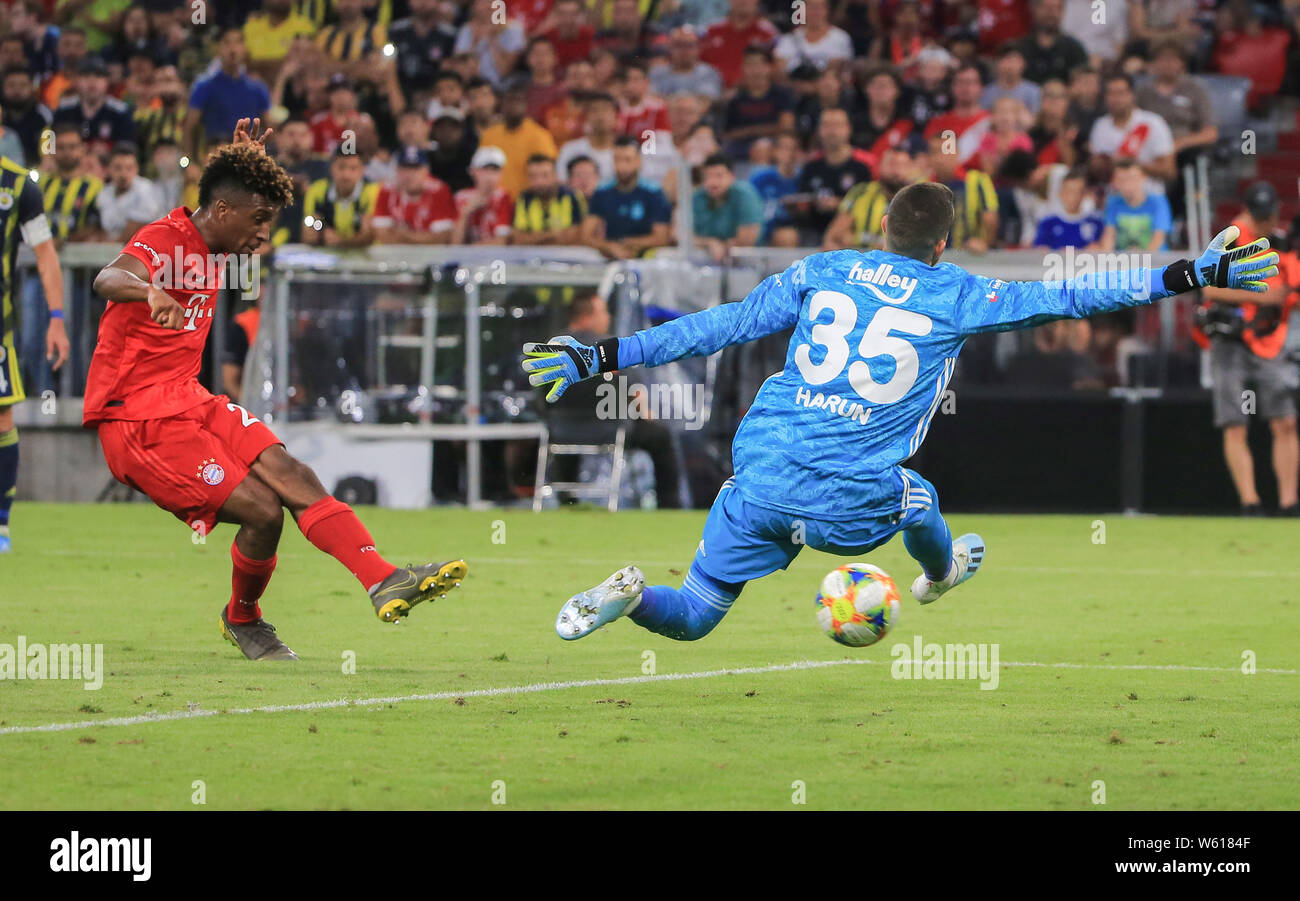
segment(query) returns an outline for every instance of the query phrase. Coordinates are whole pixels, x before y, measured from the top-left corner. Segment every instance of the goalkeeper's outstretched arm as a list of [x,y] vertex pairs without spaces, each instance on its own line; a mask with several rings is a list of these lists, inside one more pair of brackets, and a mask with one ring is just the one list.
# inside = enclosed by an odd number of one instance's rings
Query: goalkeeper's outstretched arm
[[545,399],[553,403],[574,383],[596,375],[638,365],[657,366],[688,357],[709,355],[727,346],[757,339],[793,326],[800,310],[799,288],[804,282],[802,262],[765,279],[740,302],[728,303],[690,314],[630,336],[604,339],[591,346],[581,344],[569,336],[559,336],[546,343],[525,343],[523,369],[534,387],[550,386]]
[[1061,318],[1081,318],[1144,304],[1200,288],[1212,287],[1236,289],[1259,293],[1269,290],[1265,280],[1277,275],[1278,254],[1270,252],[1266,237],[1240,247],[1228,247],[1241,233],[1233,225],[1219,233],[1196,261],[1181,260],[1159,269],[1136,268],[1128,270],[1095,272],[1058,282],[1010,282],[971,276],[959,302],[957,317],[959,329],[966,334],[1024,328]]

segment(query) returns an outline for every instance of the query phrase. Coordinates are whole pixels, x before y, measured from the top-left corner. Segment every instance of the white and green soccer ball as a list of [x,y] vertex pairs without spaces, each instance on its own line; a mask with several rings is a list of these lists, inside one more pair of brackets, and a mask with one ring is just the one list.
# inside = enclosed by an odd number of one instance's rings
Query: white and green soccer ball
[[856,562],[843,565],[830,572],[823,580],[815,602],[818,624],[829,637],[842,644],[853,647],[864,647],[876,643],[892,629],[900,617],[900,596],[895,582],[886,572],[871,564]]

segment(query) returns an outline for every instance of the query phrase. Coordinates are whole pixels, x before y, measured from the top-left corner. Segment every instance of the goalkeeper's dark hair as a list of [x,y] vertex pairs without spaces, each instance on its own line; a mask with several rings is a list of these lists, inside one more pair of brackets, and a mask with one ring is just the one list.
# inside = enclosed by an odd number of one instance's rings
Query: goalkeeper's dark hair
[[258,144],[226,144],[210,152],[199,182],[198,206],[206,208],[216,194],[231,190],[257,195],[278,206],[287,206],[292,202],[294,186],[291,177]]
[[900,190],[891,201],[886,211],[887,218],[885,242],[887,250],[928,264],[932,263],[935,245],[948,237],[955,219],[955,207],[952,191],[945,185],[933,182],[924,182],[910,185]]

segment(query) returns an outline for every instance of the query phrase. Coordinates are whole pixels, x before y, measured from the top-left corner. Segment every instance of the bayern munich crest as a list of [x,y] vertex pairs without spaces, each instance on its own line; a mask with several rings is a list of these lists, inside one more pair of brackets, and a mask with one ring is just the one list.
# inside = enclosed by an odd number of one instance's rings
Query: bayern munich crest
[[211,486],[217,485],[224,481],[225,475],[225,471],[223,467],[216,462],[214,458],[209,458],[200,465],[198,472],[198,476],[207,484]]

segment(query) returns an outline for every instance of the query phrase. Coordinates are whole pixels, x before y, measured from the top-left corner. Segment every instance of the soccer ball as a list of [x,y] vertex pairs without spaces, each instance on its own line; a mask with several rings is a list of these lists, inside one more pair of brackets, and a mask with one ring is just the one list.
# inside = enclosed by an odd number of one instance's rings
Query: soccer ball
[[818,623],[828,636],[839,643],[853,647],[869,646],[884,637],[897,624],[900,614],[900,595],[892,577],[874,565],[856,562],[843,565],[830,572],[823,580],[815,602]]

